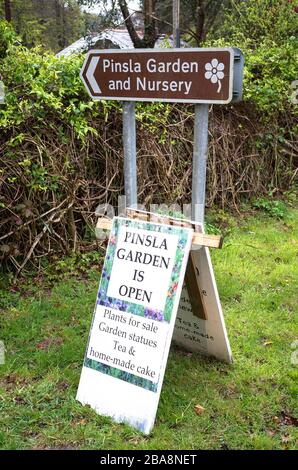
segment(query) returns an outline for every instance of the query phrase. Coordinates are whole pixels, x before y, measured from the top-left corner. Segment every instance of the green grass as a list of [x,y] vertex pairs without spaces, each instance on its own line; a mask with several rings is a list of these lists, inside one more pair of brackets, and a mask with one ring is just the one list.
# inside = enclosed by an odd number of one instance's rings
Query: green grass
[[[88,407],[83,407],[75,399],[100,273],[92,270],[88,278],[82,279],[65,277],[50,287],[47,283],[34,285],[33,280],[28,287],[3,292],[2,301],[0,337],[6,344],[6,364],[0,366],[0,449],[80,448],[92,449],[293,449],[298,447],[297,408],[297,389],[298,367],[291,363],[292,343],[298,338],[297,315],[298,211],[292,210],[290,219],[279,221],[263,215],[249,218],[238,227],[234,224],[226,239],[222,250],[212,250],[212,256],[235,363],[230,366],[193,354],[188,355],[172,347],[170,354],[154,430],[148,438],[127,426],[113,423],[109,418],[101,417]],[[194,409],[198,403],[206,410],[197,416]]]

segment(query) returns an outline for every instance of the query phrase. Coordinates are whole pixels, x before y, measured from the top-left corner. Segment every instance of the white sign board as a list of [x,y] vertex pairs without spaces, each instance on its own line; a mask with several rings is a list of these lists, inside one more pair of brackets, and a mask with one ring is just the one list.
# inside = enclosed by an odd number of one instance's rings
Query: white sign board
[[177,312],[193,231],[189,229],[117,217],[114,218],[99,288],[98,295],[77,395],[77,399],[83,404],[88,404],[100,414],[111,416],[118,422],[126,422],[148,434],[153,427],[158,404]]
[[201,249],[192,251],[192,257],[196,271],[198,275],[198,282],[202,300],[206,314],[206,319],[199,318],[193,314],[188,292],[186,285],[183,286],[173,337],[173,341],[190,351],[201,353],[205,355],[214,357],[227,363],[232,363],[232,356],[217,288],[212,265],[208,248],[202,247]]

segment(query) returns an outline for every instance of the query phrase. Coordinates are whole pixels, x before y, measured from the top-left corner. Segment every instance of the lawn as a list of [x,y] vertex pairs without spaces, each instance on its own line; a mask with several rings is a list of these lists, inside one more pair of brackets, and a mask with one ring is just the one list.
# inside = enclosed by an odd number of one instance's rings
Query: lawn
[[[75,399],[100,273],[100,268],[79,268],[80,275],[75,275],[76,269],[67,260],[59,265],[59,269],[66,272],[28,280],[14,288],[2,290],[0,310],[1,319],[0,340],[4,341],[6,349],[6,363],[0,367],[0,448],[7,449],[289,449],[298,448],[298,428],[297,391],[298,361],[294,343],[298,338],[297,322],[298,236],[298,211],[292,209],[285,220],[277,220],[261,213],[233,223],[226,237],[222,250],[212,250],[212,257],[235,363],[230,366],[193,354],[188,354],[172,346],[170,354],[154,430],[151,435],[146,437],[125,425],[113,423],[109,418],[98,416],[93,410],[78,403]],[[198,415],[195,410],[197,404],[205,409]]]

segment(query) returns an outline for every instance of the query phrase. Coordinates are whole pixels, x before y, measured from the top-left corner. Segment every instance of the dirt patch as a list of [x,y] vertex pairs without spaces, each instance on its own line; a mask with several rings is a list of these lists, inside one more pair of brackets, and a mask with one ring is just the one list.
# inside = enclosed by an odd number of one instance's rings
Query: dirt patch
[[59,346],[63,343],[63,339],[60,337],[57,337],[53,338],[48,338],[38,343],[36,347],[41,350],[48,350],[52,347],[55,346]]
[[60,381],[59,383],[58,381],[57,388],[59,391],[63,391],[67,390],[70,386],[66,381]]
[[298,420],[297,418],[290,415],[283,411],[278,416],[274,416],[273,420],[280,426],[292,426],[297,427],[298,425]]
[[16,374],[10,374],[0,379],[0,386],[4,388],[4,389],[8,391],[13,389],[17,386],[22,385],[26,385],[29,383],[29,379],[22,377],[21,377]]
[[57,445],[51,446],[41,445],[37,445],[32,448],[32,450],[77,450],[78,448],[79,447],[74,444],[62,443]]

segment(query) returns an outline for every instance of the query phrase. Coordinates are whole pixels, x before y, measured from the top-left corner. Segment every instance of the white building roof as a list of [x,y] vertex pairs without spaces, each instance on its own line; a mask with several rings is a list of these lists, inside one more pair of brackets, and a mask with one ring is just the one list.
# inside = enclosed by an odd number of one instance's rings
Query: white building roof
[[[100,33],[93,33],[87,36],[81,38],[55,55],[58,57],[65,56],[69,56],[74,53],[83,52],[89,50],[93,46],[100,40],[104,41],[106,40],[111,42],[112,44],[121,49],[130,49],[134,48],[134,47],[128,32],[126,29],[107,29]],[[162,47],[163,40],[164,42],[166,37],[162,36],[155,42],[155,47]],[[165,40],[171,48],[173,45],[173,40],[171,36]],[[184,47],[187,45],[181,40],[181,46]]]

